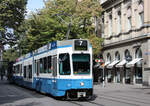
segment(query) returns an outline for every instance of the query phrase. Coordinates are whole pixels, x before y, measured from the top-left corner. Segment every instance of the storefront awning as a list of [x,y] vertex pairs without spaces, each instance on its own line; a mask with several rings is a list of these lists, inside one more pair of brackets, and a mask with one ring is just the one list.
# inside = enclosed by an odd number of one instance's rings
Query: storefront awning
[[119,62],[119,60],[116,60],[114,61],[110,64],[106,67],[108,68],[111,68]]
[[127,62],[125,59],[123,60],[116,65],[116,67],[123,67],[123,64],[124,66]]
[[111,63],[109,62],[105,62],[104,66],[106,66]]
[[144,58],[138,58],[134,59],[128,63],[127,62],[126,67],[130,67],[135,65],[135,64],[143,59]]

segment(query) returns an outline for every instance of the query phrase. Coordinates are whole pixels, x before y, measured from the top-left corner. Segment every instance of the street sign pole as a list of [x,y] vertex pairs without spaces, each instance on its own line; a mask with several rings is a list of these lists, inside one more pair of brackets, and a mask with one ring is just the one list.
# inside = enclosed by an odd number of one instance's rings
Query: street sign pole
[[103,69],[103,87],[105,87],[104,75],[104,66]]

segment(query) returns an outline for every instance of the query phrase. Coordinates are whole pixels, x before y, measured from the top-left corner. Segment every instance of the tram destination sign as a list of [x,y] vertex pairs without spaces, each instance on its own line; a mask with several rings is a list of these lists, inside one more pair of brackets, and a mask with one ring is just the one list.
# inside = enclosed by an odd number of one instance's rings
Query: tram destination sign
[[79,50],[83,51],[87,51],[88,49],[88,44],[87,40],[75,40],[74,47],[75,50],[79,51]]

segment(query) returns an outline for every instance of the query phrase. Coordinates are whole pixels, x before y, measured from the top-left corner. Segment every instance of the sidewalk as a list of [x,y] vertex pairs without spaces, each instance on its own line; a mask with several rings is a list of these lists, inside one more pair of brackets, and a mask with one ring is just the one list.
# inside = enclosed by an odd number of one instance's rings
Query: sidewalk
[[137,92],[146,94],[150,94],[150,86],[142,86],[142,84],[136,84],[134,85],[130,84],[126,84],[112,83],[105,83],[105,87],[104,88],[102,84],[100,84],[94,85],[94,88],[95,92],[100,92],[98,91],[103,92],[118,92],[116,91],[121,92],[128,92],[126,93],[131,92]]
[[0,77],[0,86],[2,86],[2,84],[9,83],[6,77],[4,76],[2,81]]

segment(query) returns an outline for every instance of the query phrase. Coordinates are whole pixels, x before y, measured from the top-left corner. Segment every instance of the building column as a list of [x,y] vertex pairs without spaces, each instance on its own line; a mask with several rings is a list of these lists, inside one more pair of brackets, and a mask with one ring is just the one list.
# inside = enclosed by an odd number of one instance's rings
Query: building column
[[111,70],[112,74],[112,82],[115,83],[116,82],[115,79],[115,70],[114,66]]
[[150,15],[149,8],[150,0],[143,0],[144,2],[144,24],[150,24]]
[[112,34],[114,37],[116,30],[116,24],[117,26],[116,21],[116,15],[115,11],[116,13],[114,6],[112,9]]
[[107,70],[108,69],[104,68],[104,73],[105,79],[105,83],[109,83],[108,82]]
[[125,5],[122,1],[121,6],[121,25],[122,23],[121,28],[121,32],[125,32],[126,30],[125,31],[126,26],[125,28],[126,20],[126,12]]
[[125,72],[124,67],[120,67],[119,70],[120,68],[120,82],[123,84],[125,84],[125,77],[124,74],[125,74],[124,70]]
[[135,69],[133,65],[131,68],[131,69],[130,82],[131,84],[135,84]]

